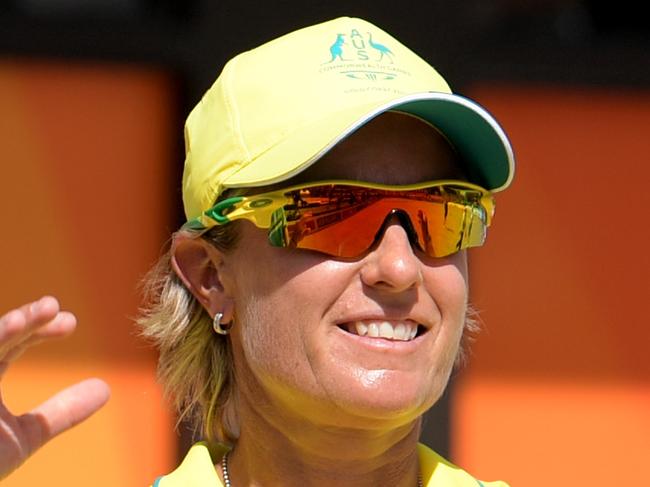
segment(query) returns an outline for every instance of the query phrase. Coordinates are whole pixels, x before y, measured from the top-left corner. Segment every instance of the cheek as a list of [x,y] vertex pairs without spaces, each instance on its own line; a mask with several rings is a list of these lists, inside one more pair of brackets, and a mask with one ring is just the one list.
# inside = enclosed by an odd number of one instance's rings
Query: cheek
[[251,279],[246,279],[243,272],[242,285],[236,301],[236,315],[242,355],[248,367],[259,372],[263,369],[270,371],[274,369],[291,370],[297,360],[297,356],[301,346],[299,338],[301,329],[297,326],[299,322],[302,326],[310,320],[303,308],[297,306],[293,303],[291,294],[283,296],[283,292],[288,286],[286,282],[274,282],[279,273],[268,270]]
[[258,382],[269,381],[273,383],[302,383],[306,385],[314,382],[311,364],[315,352],[313,342],[324,315],[340,293],[336,283],[342,282],[340,264],[327,260],[323,255],[308,252],[274,248],[267,245],[257,248],[257,254],[249,251],[242,254],[249,256],[239,262],[235,290],[235,307],[237,330],[232,336],[235,355],[243,368],[250,370]]
[[433,300],[440,314],[441,326],[436,344],[436,352],[440,358],[438,363],[441,368],[450,368],[455,359],[464,328],[467,310],[468,294],[467,261],[465,252],[461,252],[446,259],[443,264],[428,268],[425,272],[425,287]]
[[441,304],[451,308],[463,308],[457,304],[460,302],[466,303],[468,295],[468,281],[467,256],[465,250],[442,259],[438,259],[435,266],[427,268],[428,273],[425,277],[425,284],[428,288],[436,300],[441,302]]
[[307,319],[299,310],[293,309],[289,303],[273,293],[264,292],[251,285],[236,303],[236,325],[231,336],[238,387],[243,394],[261,399],[268,396],[268,391],[276,388],[281,383],[300,381],[299,371],[305,371],[305,363],[301,358],[303,346],[296,328],[293,324],[296,320],[304,323]]

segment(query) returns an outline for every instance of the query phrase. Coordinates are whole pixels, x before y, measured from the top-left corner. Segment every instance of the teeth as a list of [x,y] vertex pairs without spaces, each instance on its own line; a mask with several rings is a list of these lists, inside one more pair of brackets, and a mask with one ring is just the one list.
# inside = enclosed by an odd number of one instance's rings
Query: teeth
[[394,338],[394,330],[392,325],[387,322],[384,322],[379,325],[379,336],[383,338],[387,338],[392,339]]
[[409,334],[409,338],[410,340],[414,339],[417,333],[417,326],[413,326],[410,331]]
[[405,325],[401,323],[396,326],[395,327],[393,333],[395,339],[402,340],[406,340],[407,338],[407,330]]
[[387,321],[367,322],[357,321],[348,330],[360,336],[379,337],[392,340],[405,341],[413,340],[417,333],[417,325],[411,322],[404,322],[392,323]]
[[368,325],[368,336],[373,337],[379,337],[379,327],[376,323],[372,323]]
[[355,325],[357,334],[361,336],[363,336],[367,335],[368,331],[368,326],[365,324],[361,322],[356,322]]

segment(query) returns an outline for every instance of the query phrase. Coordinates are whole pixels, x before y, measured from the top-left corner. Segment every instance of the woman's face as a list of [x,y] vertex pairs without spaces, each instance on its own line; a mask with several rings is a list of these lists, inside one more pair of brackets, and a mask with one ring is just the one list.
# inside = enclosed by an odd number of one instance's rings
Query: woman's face
[[[279,413],[286,417],[295,415],[322,426],[357,427],[369,420],[369,424],[405,424],[417,418],[439,398],[445,387],[457,353],[464,324],[467,298],[466,256],[464,252],[443,258],[431,258],[412,248],[404,228],[396,221],[388,226],[378,243],[365,254],[354,260],[341,260],[312,251],[272,247],[268,244],[266,232],[246,222],[241,225],[241,238],[236,249],[227,255],[220,275],[226,292],[235,302],[235,323],[231,335],[240,405],[255,409],[273,422]],[[371,122],[340,144],[314,166],[300,175],[298,180],[349,179],[395,184],[404,184],[427,180],[461,177],[452,150],[437,132],[419,120],[388,112]],[[357,335],[357,326],[381,330],[418,327],[416,339],[402,340]]]

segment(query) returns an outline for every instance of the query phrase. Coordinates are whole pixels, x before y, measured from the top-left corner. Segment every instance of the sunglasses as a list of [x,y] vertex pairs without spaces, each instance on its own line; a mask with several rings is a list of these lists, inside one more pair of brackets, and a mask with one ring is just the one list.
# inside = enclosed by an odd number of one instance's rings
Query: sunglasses
[[352,258],[360,256],[370,249],[380,238],[387,226],[397,220],[405,230],[413,246],[432,257],[444,257],[466,248],[482,246],[494,212],[494,198],[490,192],[476,185],[462,181],[446,180],[399,186],[393,186],[355,181],[328,181],[306,184],[255,195],[230,197],[220,201],[200,216],[187,222],[182,228],[203,232],[216,225],[223,225],[239,219],[249,220],[260,228],[268,230],[268,239],[271,246],[315,250],[335,257]]

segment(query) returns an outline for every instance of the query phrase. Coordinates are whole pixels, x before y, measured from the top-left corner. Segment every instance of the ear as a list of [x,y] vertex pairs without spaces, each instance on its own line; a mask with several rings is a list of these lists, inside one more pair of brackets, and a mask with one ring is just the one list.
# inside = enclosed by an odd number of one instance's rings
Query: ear
[[221,273],[224,261],[224,253],[203,239],[191,237],[182,233],[178,233],[173,237],[171,265],[175,272],[194,296],[203,306],[212,318],[218,312],[223,313],[222,323],[232,322],[234,311],[234,301],[223,285]]

